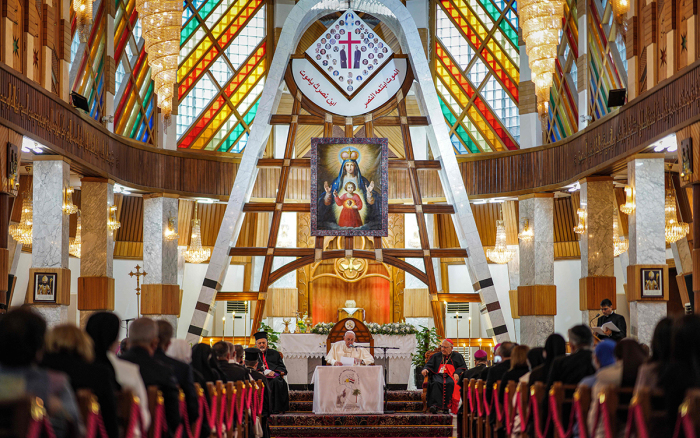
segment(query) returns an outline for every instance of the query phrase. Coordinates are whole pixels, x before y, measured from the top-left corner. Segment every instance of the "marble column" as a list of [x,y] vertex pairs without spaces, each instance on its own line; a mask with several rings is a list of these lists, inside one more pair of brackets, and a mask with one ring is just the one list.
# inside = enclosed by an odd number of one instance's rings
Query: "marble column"
[[[26,302],[30,304],[46,319],[48,327],[67,322],[70,299],[69,242],[69,216],[63,213],[62,207],[64,190],[69,186],[70,165],[67,159],[54,156],[35,156],[33,168],[33,219],[32,242],[32,264],[27,292]],[[38,280],[37,291],[48,292],[35,295],[35,280]]]
[[141,301],[141,314],[156,319],[168,320],[177,331],[177,321],[180,310],[180,288],[178,284],[178,239],[166,240],[165,233],[171,220],[174,228],[177,233],[178,201],[176,196],[165,194],[144,195],[144,229],[143,233],[144,243],[143,255],[144,271],[148,273],[143,279]]
[[582,313],[582,324],[588,324],[599,312],[601,300],[608,298],[613,302],[613,309],[616,308],[616,279],[614,275],[613,218],[615,204],[613,178],[606,176],[587,177],[580,181],[580,208],[585,211],[584,221],[585,230],[580,239],[581,263],[581,277],[579,281],[580,309]]
[[521,343],[531,347],[544,346],[547,337],[554,332],[554,315],[556,315],[556,287],[554,283],[553,211],[554,207],[554,194],[548,193],[538,193],[519,197],[519,231],[523,231],[526,225],[534,231],[534,238],[527,240],[521,239],[519,245],[519,261],[520,267],[518,293],[518,312],[520,320]]
[[[629,265],[627,269],[627,296],[630,307],[629,335],[637,337],[639,342],[650,344],[656,323],[666,315],[668,296],[668,267],[666,263],[665,222],[665,178],[663,154],[645,154],[628,162],[628,180],[634,192],[635,211],[628,216],[629,230]],[[660,296],[650,296],[642,293],[643,282],[641,276],[644,269],[656,269],[661,271],[663,278],[660,282]]]
[[[692,282],[692,278],[693,264],[691,247],[687,237],[685,237],[675,242],[671,243],[671,248],[674,259],[676,270],[676,276],[675,281],[677,282],[678,286],[684,306],[690,306],[689,295],[693,293]],[[670,281],[674,281],[672,278]]]
[[81,252],[80,275],[78,279],[78,309],[80,313],[80,326],[84,327],[91,315],[100,311],[114,311],[114,285],[113,270],[114,232],[108,229],[109,207],[114,204],[113,181],[102,178],[85,177],[81,181],[81,216],[82,228],[81,235],[82,243]]
[[520,147],[523,149],[542,145],[542,139],[543,133],[542,126],[537,109],[537,98],[535,89],[535,85],[531,78],[531,72],[525,44],[520,47],[520,75],[519,92],[520,96],[519,103],[519,109],[521,129],[520,142]]

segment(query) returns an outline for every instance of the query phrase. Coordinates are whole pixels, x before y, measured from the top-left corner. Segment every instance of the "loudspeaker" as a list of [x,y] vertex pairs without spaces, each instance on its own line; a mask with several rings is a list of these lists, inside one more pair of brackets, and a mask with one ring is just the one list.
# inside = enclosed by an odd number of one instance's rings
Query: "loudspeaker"
[[71,93],[71,98],[73,106],[84,111],[89,113],[90,111],[87,99],[83,96],[74,91],[72,92]]
[[622,106],[624,105],[626,98],[626,89],[618,89],[610,90],[608,97],[608,108],[612,108]]

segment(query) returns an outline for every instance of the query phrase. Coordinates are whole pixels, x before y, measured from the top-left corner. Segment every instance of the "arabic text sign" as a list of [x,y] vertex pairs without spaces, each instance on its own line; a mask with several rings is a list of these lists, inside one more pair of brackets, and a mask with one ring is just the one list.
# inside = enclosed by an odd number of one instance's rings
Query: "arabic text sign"
[[385,103],[397,93],[406,78],[407,68],[407,60],[403,58],[394,58],[387,63],[382,70],[375,75],[370,82],[363,87],[351,101],[329,81],[307,59],[293,59],[292,64],[292,69],[295,82],[304,95],[321,108],[335,114],[345,116],[353,116],[371,112]]

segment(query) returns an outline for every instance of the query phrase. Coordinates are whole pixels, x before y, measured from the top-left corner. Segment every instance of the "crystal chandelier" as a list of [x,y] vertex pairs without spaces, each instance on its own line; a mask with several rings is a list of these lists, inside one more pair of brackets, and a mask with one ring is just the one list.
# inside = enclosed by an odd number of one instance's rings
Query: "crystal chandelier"
[[203,249],[201,241],[201,232],[200,221],[197,217],[198,206],[196,202],[195,205],[194,218],[192,221],[192,229],[190,245],[184,253],[185,260],[190,263],[202,263],[209,259],[211,253],[211,249]]
[[585,209],[581,208],[577,209],[578,220],[578,224],[573,228],[573,231],[577,234],[582,234],[584,233],[586,229],[585,222],[586,213]]
[[113,205],[109,207],[108,221],[107,225],[109,230],[113,232],[120,228],[121,224],[117,219],[116,213],[117,211],[117,205]]
[[614,256],[616,257],[623,253],[627,251],[629,246],[629,242],[620,237],[619,232],[619,226],[618,215],[615,211],[613,214],[613,234]]
[[81,248],[82,244],[81,233],[82,226],[81,225],[81,216],[78,211],[77,221],[76,234],[74,238],[70,239],[69,248],[69,254],[77,258],[81,258]]
[[74,192],[74,187],[68,187],[64,189],[64,196],[62,208],[64,214],[69,215],[75,214],[78,210],[78,208],[73,202],[72,196]]
[[14,240],[23,245],[32,245],[32,235],[33,213],[32,186],[25,192],[22,207],[20,223],[9,226],[9,230],[10,234]]
[[92,0],[73,0],[72,5],[76,15],[77,29],[79,33],[80,42],[86,42],[90,32],[93,14],[93,9]]
[[531,241],[534,237],[534,230],[530,227],[529,223],[529,219],[526,219],[525,222],[523,229],[518,235],[518,238],[524,241]]
[[633,196],[633,191],[634,193],[632,186],[626,185],[624,189],[626,196],[626,203],[620,206],[620,211],[625,214],[629,215],[633,213],[635,209],[635,204]]
[[168,224],[164,232],[164,237],[166,241],[172,241],[178,238],[180,236],[179,235],[176,230],[175,222],[175,218],[171,217],[168,220]]
[[182,13],[183,6],[181,0],[161,0],[155,1],[137,0],[136,8],[142,21],[142,30],[145,41],[145,50],[148,55],[148,62],[151,67],[158,100],[158,106],[162,111],[166,121],[166,127],[169,123],[175,83],[177,78],[178,57],[180,48]]
[[506,232],[504,222],[502,218],[496,221],[496,240],[495,247],[486,251],[486,254],[489,259],[495,263],[500,264],[506,264],[515,256],[515,250],[508,248],[506,242]]
[[677,217],[675,194],[674,190],[668,190],[666,195],[665,202],[665,239],[667,243],[672,243],[677,241],[686,236],[689,231],[689,224],[681,222],[678,222]]
[[629,0],[613,0],[612,4],[614,16],[617,23],[623,23],[626,15],[629,10]]
[[564,2],[560,0],[523,0],[520,5],[520,22],[534,84],[536,89],[538,112],[542,118],[546,111],[546,105],[549,100],[549,92],[552,82],[552,78],[555,68],[555,62],[557,55],[557,47],[559,43],[559,35],[562,25]]

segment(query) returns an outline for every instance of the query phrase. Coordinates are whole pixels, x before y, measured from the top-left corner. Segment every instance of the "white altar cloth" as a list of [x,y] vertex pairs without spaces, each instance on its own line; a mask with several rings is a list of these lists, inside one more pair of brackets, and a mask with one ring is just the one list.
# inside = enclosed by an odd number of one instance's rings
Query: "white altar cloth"
[[[281,334],[278,344],[279,349],[284,355],[284,360],[289,372],[288,379],[289,384],[309,384],[315,367],[326,354],[326,345],[327,335],[295,333],[291,334]],[[382,349],[375,348],[374,353],[375,362],[387,366],[387,379],[389,384],[406,384],[412,379],[410,371],[411,367],[411,354],[415,351],[417,344],[415,335],[373,335],[374,346],[387,346],[398,347],[398,350],[387,350],[387,362],[385,362]],[[357,343],[366,346],[367,344]]]
[[383,412],[383,397],[384,379],[382,366],[317,366],[313,376],[314,389],[313,402],[313,413],[318,414],[374,414]]

